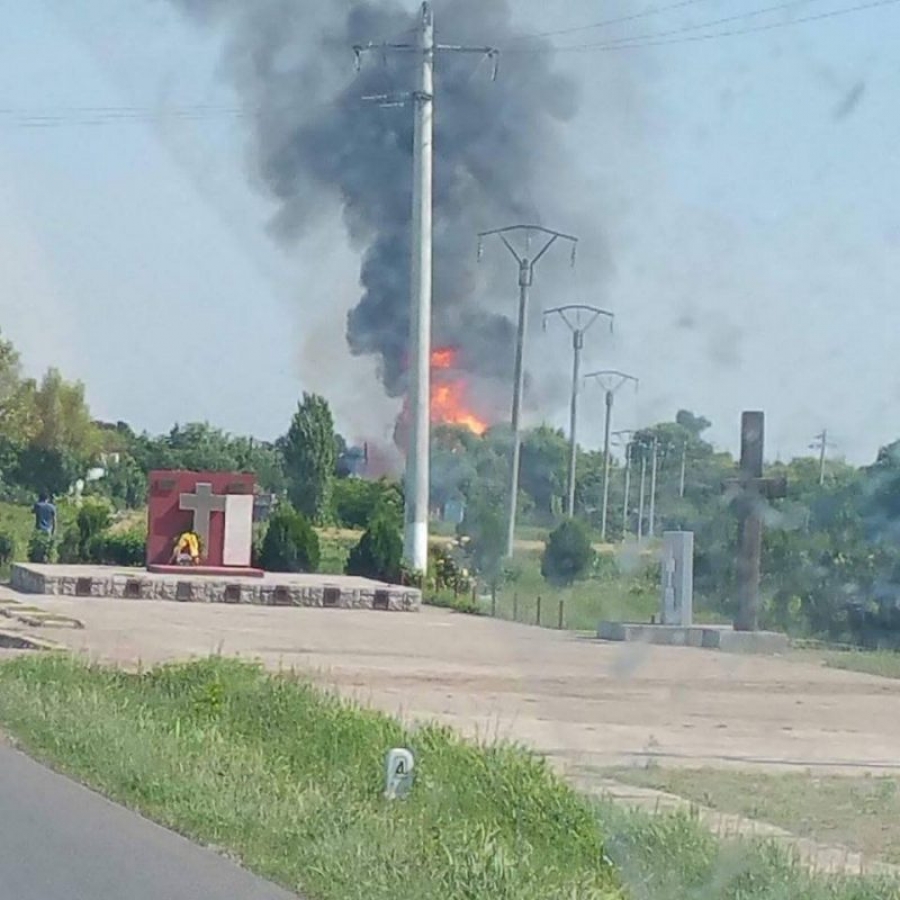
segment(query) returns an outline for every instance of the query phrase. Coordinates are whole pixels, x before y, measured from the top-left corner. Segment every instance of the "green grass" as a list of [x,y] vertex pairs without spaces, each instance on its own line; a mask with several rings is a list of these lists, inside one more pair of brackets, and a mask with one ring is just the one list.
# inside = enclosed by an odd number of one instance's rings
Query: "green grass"
[[[594,576],[566,588],[557,588],[549,584],[540,574],[540,552],[518,553],[513,564],[513,576],[498,592],[496,611],[498,617],[538,625],[538,598],[540,598],[540,625],[552,628],[558,628],[561,602],[563,610],[563,627],[568,630],[595,631],[601,619],[647,621],[658,611],[658,577],[655,566],[641,560],[618,560],[611,555],[603,554]],[[491,602],[485,602],[485,611],[490,612]]]
[[780,848],[772,844],[741,840],[721,841],[686,815],[664,816],[638,813],[603,804],[598,810],[607,836],[607,855],[616,866],[626,887],[626,896],[632,900],[899,900],[900,888],[895,882],[852,875],[845,877],[815,875],[801,868]]
[[[54,655],[15,660],[0,666],[0,721],[28,751],[119,801],[196,840],[223,848],[260,874],[316,900],[621,900],[898,900],[896,887],[867,881],[809,877],[772,847],[722,844],[689,819],[647,817],[581,799],[529,753],[508,746],[477,747],[437,727],[408,732],[390,718],[343,703],[289,675],[268,675],[251,665],[215,659],[129,674]],[[417,780],[410,799],[391,804],[381,798],[383,756],[388,747],[408,745],[417,753]]]
[[669,792],[710,808],[778,825],[797,835],[810,838],[822,843],[846,846],[875,859],[900,865],[900,779],[888,777],[819,777],[806,774],[783,775],[715,770],[687,770],[651,768],[621,770],[610,774],[619,781]]
[[834,668],[854,671],[889,678],[900,678],[900,653],[889,651],[863,651],[837,652],[833,651],[824,653],[824,659],[827,666]]
[[[478,748],[441,729],[429,726],[410,734],[386,716],[352,707],[288,676],[270,676],[249,665],[215,659],[133,675],[90,666],[60,656],[16,660],[0,667],[0,720],[30,751],[108,795],[197,840],[228,849],[253,870],[315,900],[415,900],[437,897],[465,900],[600,900],[617,896],[614,872],[603,860],[602,835],[591,808],[528,753],[510,748]],[[382,799],[384,753],[393,746],[411,746],[418,756],[418,775],[412,798],[392,805]]]

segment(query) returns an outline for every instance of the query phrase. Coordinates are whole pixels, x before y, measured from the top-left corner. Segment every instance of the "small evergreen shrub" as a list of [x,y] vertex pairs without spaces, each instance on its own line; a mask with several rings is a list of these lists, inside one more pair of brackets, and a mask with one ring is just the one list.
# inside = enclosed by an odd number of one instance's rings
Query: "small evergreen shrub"
[[272,514],[259,554],[259,562],[262,568],[271,572],[293,573],[300,572],[317,572],[320,561],[320,548],[318,536],[307,519],[290,505],[282,505]]

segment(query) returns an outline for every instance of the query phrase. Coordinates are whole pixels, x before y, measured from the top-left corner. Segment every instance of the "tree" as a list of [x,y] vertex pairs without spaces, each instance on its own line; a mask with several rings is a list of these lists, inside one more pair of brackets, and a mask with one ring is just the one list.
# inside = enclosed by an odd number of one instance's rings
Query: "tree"
[[565,493],[569,450],[567,440],[561,431],[544,425],[525,434],[522,442],[520,483],[522,491],[529,495],[533,501],[537,515],[545,521],[551,520],[556,513]]
[[712,423],[702,415],[699,416],[687,410],[679,410],[676,416],[675,422],[689,433],[695,440],[699,440],[701,435],[710,428]]
[[474,570],[491,585],[497,585],[503,573],[503,563],[506,553],[507,532],[505,515],[502,503],[485,498],[467,507],[465,518],[459,529],[460,534],[469,537],[467,552]]
[[287,435],[281,440],[280,445],[285,460],[289,495],[295,507],[317,524],[322,524],[330,518],[333,483],[335,478],[336,450],[333,418],[327,401],[319,395],[305,393],[293,418]]
[[403,494],[399,485],[384,479],[373,481],[357,478],[344,478],[336,481],[333,490],[333,512],[338,525],[348,528],[365,528],[378,511],[388,508],[397,519],[402,515],[403,503]]
[[593,564],[595,556],[589,532],[584,523],[575,519],[569,519],[564,522],[548,536],[541,564],[541,573],[548,582],[560,586],[569,586],[587,574]]
[[52,368],[47,371],[33,396],[38,427],[33,439],[35,445],[45,450],[69,454],[84,464],[90,461],[99,451],[101,444],[100,430],[94,423],[85,400],[84,386],[79,382],[71,383],[64,380],[58,370]]

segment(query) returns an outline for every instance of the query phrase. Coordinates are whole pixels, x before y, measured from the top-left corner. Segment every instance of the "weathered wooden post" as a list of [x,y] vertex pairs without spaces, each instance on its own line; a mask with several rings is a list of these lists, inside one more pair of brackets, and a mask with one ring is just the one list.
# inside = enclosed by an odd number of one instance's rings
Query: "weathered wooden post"
[[764,438],[764,413],[756,411],[743,412],[741,427],[741,452],[739,477],[726,483],[726,489],[736,490],[737,509],[739,526],[736,568],[738,609],[734,625],[736,631],[757,631],[759,622],[759,597],[763,527],[763,518],[767,500],[786,497],[786,478],[763,478]]

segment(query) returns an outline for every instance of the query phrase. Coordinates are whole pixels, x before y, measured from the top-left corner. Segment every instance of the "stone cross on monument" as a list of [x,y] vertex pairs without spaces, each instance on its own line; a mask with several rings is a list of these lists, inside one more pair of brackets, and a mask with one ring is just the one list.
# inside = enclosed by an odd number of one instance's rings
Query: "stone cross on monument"
[[726,482],[725,489],[736,497],[739,522],[738,547],[736,566],[738,610],[734,625],[735,631],[758,631],[759,597],[763,524],[766,501],[786,497],[786,478],[763,478],[763,469],[765,416],[763,412],[750,411],[742,413],[740,472],[739,477]]
[[203,549],[209,548],[210,542],[210,525],[212,512],[226,512],[227,496],[214,494],[211,483],[196,483],[195,493],[180,493],[179,498],[179,506],[181,510],[193,512],[193,531],[199,536]]

